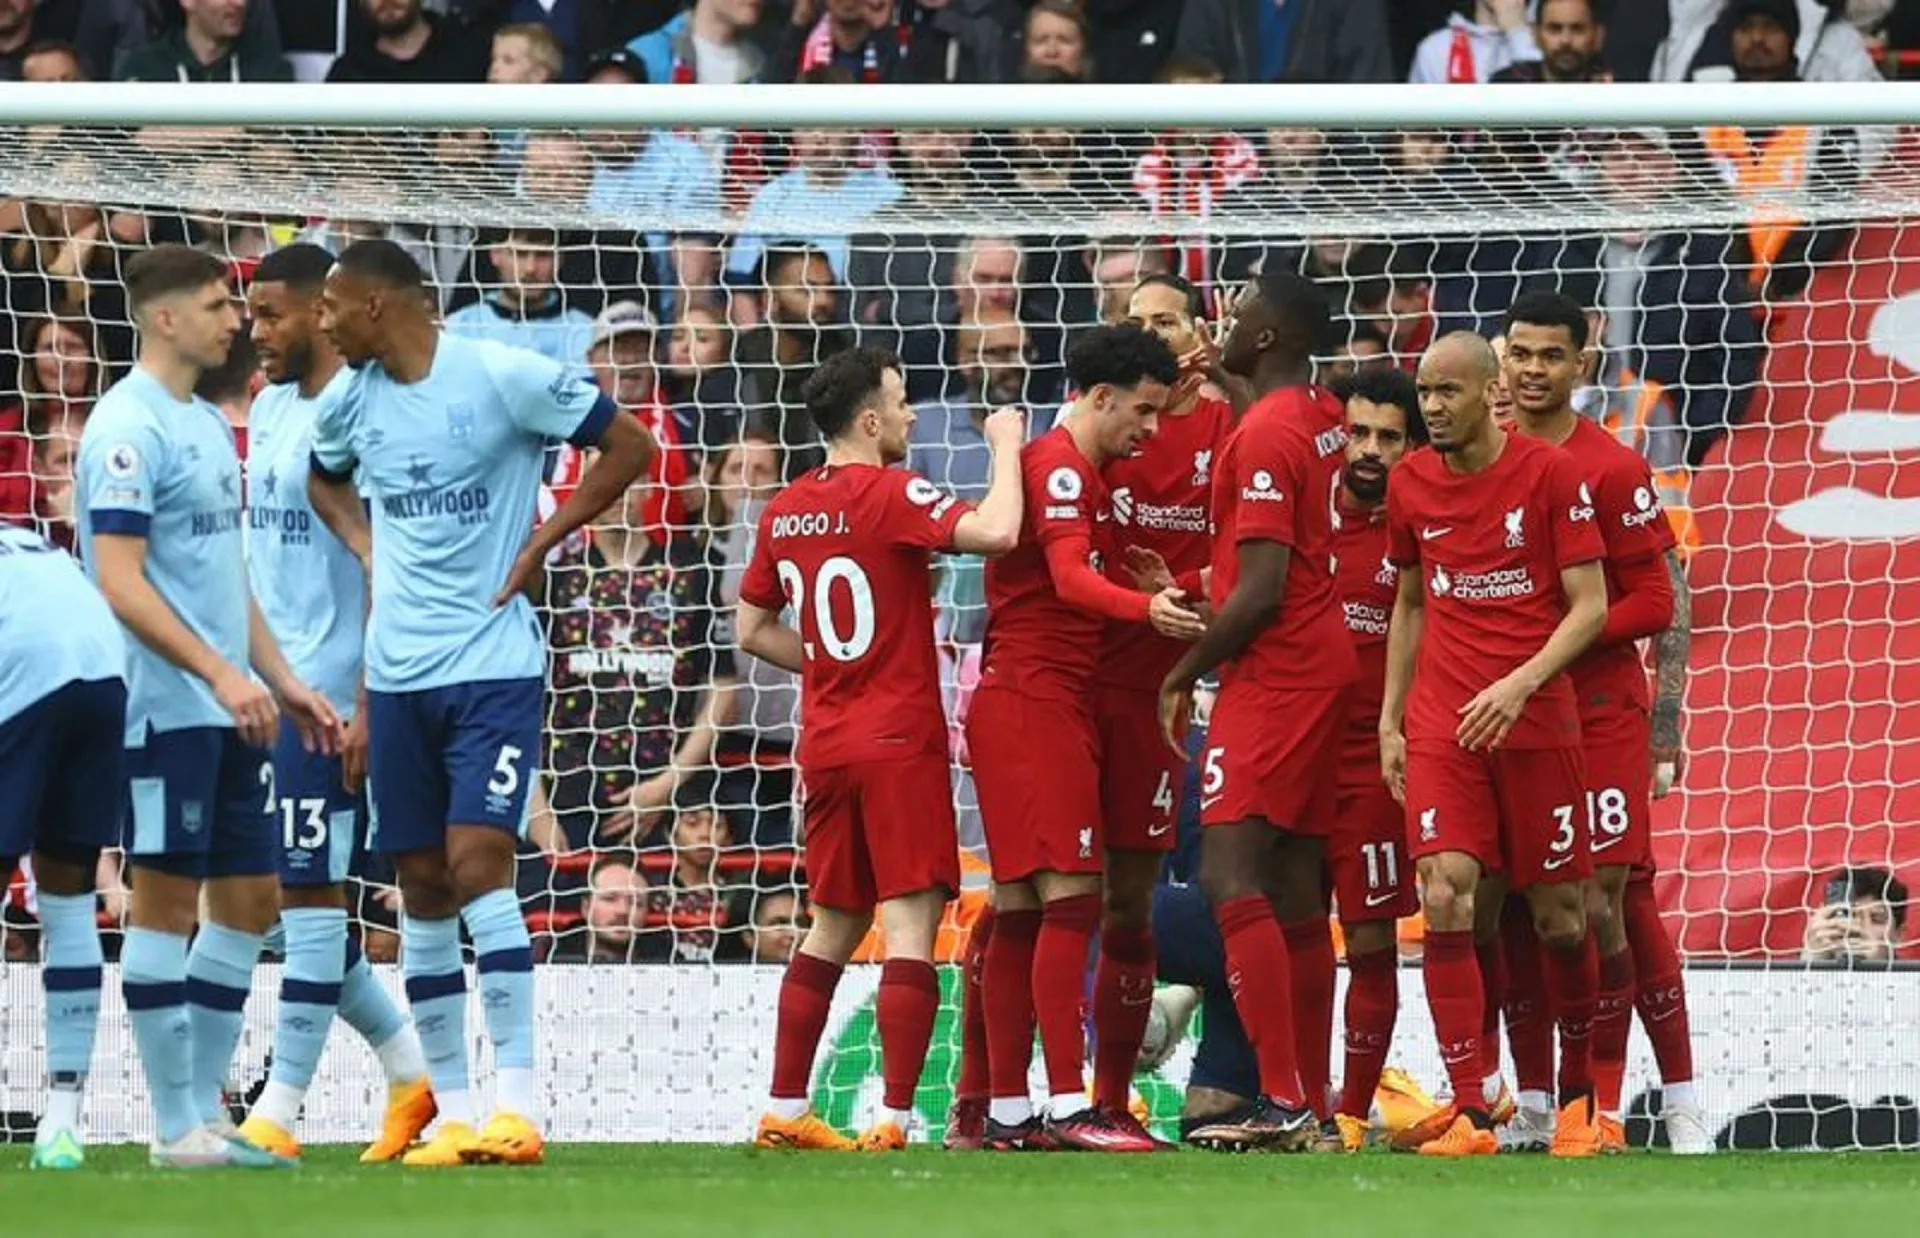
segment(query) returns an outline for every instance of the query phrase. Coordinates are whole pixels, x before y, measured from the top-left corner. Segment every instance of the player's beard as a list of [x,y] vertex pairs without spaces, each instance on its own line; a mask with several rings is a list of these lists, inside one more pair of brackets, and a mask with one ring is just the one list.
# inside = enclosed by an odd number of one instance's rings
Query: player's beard
[[1351,496],[1364,505],[1373,506],[1384,500],[1387,488],[1387,473],[1383,466],[1379,471],[1357,472],[1353,465],[1342,472],[1343,484]]

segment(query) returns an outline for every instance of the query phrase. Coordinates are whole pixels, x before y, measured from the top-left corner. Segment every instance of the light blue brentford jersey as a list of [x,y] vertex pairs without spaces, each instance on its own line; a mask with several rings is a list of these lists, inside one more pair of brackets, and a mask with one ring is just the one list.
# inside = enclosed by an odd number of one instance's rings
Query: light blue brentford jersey
[[413,384],[398,383],[375,362],[358,369],[338,402],[321,407],[314,429],[313,463],[326,474],[343,478],[359,468],[361,485],[371,502],[374,555],[371,614],[366,645],[367,687],[382,692],[415,691],[467,683],[543,676],[542,632],[524,596],[496,609],[492,602],[534,526],[544,447],[554,438],[594,444],[614,415],[613,404],[554,361],[524,349],[441,332],[428,376]]
[[[91,576],[99,573],[90,542],[95,534],[137,535],[147,539],[145,576],[178,617],[222,658],[244,671],[248,666],[249,606],[242,530],[241,479],[233,432],[217,407],[202,399],[176,400],[154,376],[138,366],[104,395],[84,426],[76,472],[76,502],[79,542]],[[147,732],[234,724],[208,684],[150,650],[128,633],[128,744],[143,747]]]
[[365,578],[358,560],[325,526],[308,501],[308,477],[317,409],[340,400],[353,374],[344,366],[315,398],[307,399],[296,382],[270,385],[254,400],[249,417],[247,552],[253,595],[290,665],[305,684],[322,693],[344,719],[352,716],[360,678],[365,636]]
[[125,674],[127,643],[103,596],[86,578],[76,560],[28,529],[0,524],[0,725],[9,721],[40,700],[69,683],[120,678]]

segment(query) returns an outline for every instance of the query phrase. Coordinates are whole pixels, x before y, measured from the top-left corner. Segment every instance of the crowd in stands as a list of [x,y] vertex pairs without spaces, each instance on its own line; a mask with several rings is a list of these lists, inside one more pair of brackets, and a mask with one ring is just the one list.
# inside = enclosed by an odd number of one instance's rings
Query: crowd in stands
[[[1803,225],[1757,206],[1778,191],[1848,193],[1887,144],[1884,134],[1724,126],[1698,131],[1645,129],[1514,142],[1489,134],[1335,134],[1306,129],[1128,136],[1030,128],[991,141],[964,131],[443,133],[417,153],[434,170],[636,221],[624,232],[157,211],[36,198],[0,202],[0,468],[0,516],[71,540],[71,456],[90,404],[134,359],[120,270],[141,245],[183,239],[231,260],[237,287],[262,253],[298,237],[335,249],[367,234],[401,241],[435,278],[447,330],[509,341],[579,366],[664,445],[651,479],[552,561],[545,600],[553,657],[548,778],[535,808],[521,891],[555,959],[784,959],[806,917],[792,812],[796,688],[788,676],[732,652],[731,612],[756,516],[784,481],[820,457],[798,388],[814,361],[857,342],[883,345],[903,356],[917,411],[912,466],[967,498],[985,493],[984,413],[1023,402],[1043,430],[1065,395],[1062,356],[1073,330],[1118,315],[1141,275],[1177,270],[1218,298],[1250,273],[1283,264],[1327,283],[1342,311],[1327,373],[1410,362],[1436,334],[1463,327],[1488,333],[1523,283],[1551,281],[1592,307],[1595,329],[1585,407],[1652,457],[1670,505],[1684,509],[1687,475],[1743,415],[1761,371],[1771,313],[1848,244],[1844,227]],[[1857,0],[807,0],[391,0],[0,0],[0,77],[36,81],[591,83],[991,83],[1474,82],[1877,80],[1887,4]],[[1122,196],[1143,218],[1230,219],[1240,210],[1466,203],[1495,183],[1532,185],[1544,202],[1583,202],[1655,214],[1664,201],[1710,193],[1757,204],[1749,225],[1639,232],[1534,230],[1387,240],[1322,234],[1254,241],[1234,230],[1082,237],[953,226],[983,190]],[[959,698],[976,663],[985,607],[979,565],[958,561],[942,576],[942,645]],[[396,902],[371,861],[359,910],[371,957],[390,951]],[[248,348],[208,385],[242,437],[256,375]],[[583,463],[564,446],[551,453],[548,500],[564,497]],[[659,231],[645,220],[730,219],[725,231]],[[364,172],[344,164],[329,172],[347,191]],[[775,224],[820,219],[815,236]],[[967,834],[971,791],[956,773]]]

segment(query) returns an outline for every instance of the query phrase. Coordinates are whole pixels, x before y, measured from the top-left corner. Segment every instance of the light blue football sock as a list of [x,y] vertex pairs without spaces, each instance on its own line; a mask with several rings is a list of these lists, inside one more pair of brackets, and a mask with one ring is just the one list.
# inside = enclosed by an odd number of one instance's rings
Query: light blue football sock
[[261,951],[263,935],[248,933],[216,923],[203,923],[195,935],[187,962],[186,988],[187,1008],[192,1030],[192,1084],[194,1101],[203,1124],[217,1122],[225,1115],[223,1091],[243,1028],[245,1003],[249,994],[252,973]]
[[467,904],[462,911],[477,957],[478,980],[489,1040],[492,1044],[497,1075],[497,1108],[531,1118],[534,1107],[533,1083],[534,1049],[534,990],[530,936],[513,889],[490,891]]
[[343,909],[305,907],[285,910],[281,916],[285,931],[285,963],[282,976],[269,1082],[305,1092],[315,1073],[342,991],[344,952],[347,940],[347,912]]
[[96,900],[94,894],[56,895],[41,892],[37,899],[43,946],[42,982],[45,993],[45,1026],[48,1074],[52,1085],[79,1090],[88,1074],[96,1036],[102,983],[103,952],[96,922]]
[[350,939],[345,944],[345,972],[339,1009],[340,1018],[354,1029],[378,1055],[389,1083],[408,1082],[426,1077],[427,1069],[420,1043],[403,1010],[377,977],[356,943]]
[[467,989],[459,942],[460,918],[425,920],[403,915],[401,926],[403,971],[409,1003],[442,1119],[471,1125],[474,1120],[465,1022]]
[[171,1144],[203,1123],[193,1092],[193,1044],[186,989],[188,938],[132,926],[125,932],[121,955],[122,991],[156,1116],[157,1141]]

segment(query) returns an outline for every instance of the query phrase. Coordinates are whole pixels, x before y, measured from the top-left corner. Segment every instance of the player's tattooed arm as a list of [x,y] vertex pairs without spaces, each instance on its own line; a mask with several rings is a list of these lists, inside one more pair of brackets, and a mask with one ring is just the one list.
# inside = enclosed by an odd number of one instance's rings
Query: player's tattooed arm
[[779,614],[740,600],[736,606],[736,630],[738,647],[743,651],[781,669],[797,674],[803,670],[804,648],[800,633],[780,621]]
[[1692,622],[1690,592],[1683,563],[1676,551],[1668,550],[1664,561],[1672,587],[1674,603],[1672,623],[1655,641],[1655,688],[1651,720],[1652,757],[1654,764],[1654,795],[1665,796],[1679,775],[1682,754],[1680,725],[1689,665]]

